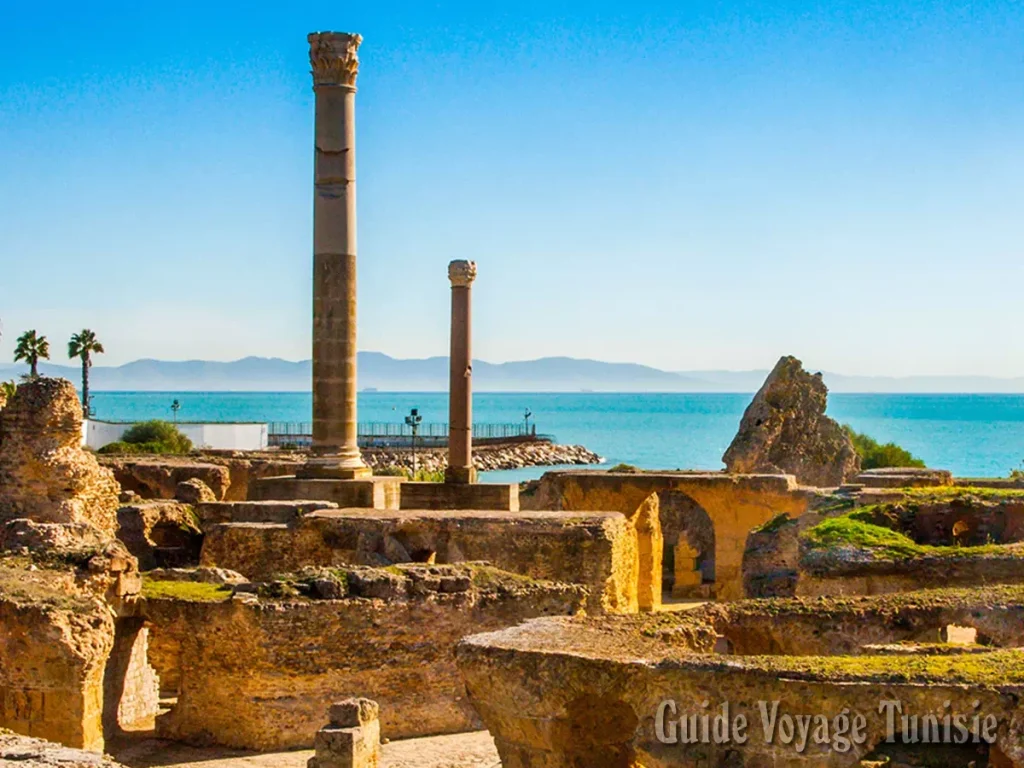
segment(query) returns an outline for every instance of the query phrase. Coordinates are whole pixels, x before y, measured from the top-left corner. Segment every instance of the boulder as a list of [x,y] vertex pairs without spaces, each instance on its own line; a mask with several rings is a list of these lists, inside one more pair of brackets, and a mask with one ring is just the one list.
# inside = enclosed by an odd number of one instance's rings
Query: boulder
[[175,500],[195,506],[202,503],[217,502],[217,497],[211,489],[201,480],[197,478],[189,478],[178,483],[175,490]]
[[727,471],[733,473],[781,473],[794,475],[801,484],[822,487],[836,487],[856,476],[860,470],[860,460],[850,439],[839,424],[826,415],[827,389],[820,374],[808,374],[796,358],[788,356],[781,358],[745,411],[737,434],[723,456]]
[[0,522],[21,518],[47,523],[89,523],[112,538],[116,531],[120,488],[111,471],[99,466],[93,454],[82,448],[82,410],[75,387],[67,379],[39,378],[22,384],[0,414]]

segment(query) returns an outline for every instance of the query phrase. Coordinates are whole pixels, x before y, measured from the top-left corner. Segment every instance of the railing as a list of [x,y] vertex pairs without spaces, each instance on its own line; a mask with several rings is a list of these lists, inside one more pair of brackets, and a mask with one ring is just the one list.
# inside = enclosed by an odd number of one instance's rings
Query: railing
[[[362,422],[357,425],[358,442],[362,446],[383,446],[387,447],[412,446],[412,428],[407,424],[391,422]],[[497,441],[528,440],[537,438],[536,425],[523,423],[498,424],[492,423],[477,423],[473,425],[473,441]],[[270,445],[291,445],[302,446],[309,445],[312,440],[312,424],[308,422],[269,422],[268,427],[268,440]],[[447,445],[450,426],[446,423],[421,423],[417,428],[416,445],[426,447]]]

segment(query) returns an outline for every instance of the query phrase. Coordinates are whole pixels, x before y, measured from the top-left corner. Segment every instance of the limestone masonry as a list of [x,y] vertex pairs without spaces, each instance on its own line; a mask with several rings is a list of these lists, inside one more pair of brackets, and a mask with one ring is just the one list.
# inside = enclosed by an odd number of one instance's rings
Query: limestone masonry
[[[136,768],[170,764],[170,755],[137,758],[138,744],[190,745],[199,764],[278,765],[296,755],[223,755],[226,748],[261,753],[313,748],[308,768],[381,768],[389,740],[488,729],[506,768],[1024,768],[1024,486],[1014,479],[956,479],[943,470],[892,468],[862,472],[852,441],[826,413],[827,388],[794,357],[783,357],[746,410],[720,472],[559,470],[526,485],[477,483],[476,470],[503,462],[596,461],[582,449],[535,442],[474,448],[472,437],[471,295],[477,264],[458,257],[447,266],[451,293],[450,441],[444,482],[406,481],[407,451],[371,448],[364,459],[356,442],[356,294],[355,93],[361,35],[323,31],[307,37],[315,98],[313,251],[313,451],[196,452],[188,456],[95,457],[81,448],[82,412],[74,386],[61,378],[25,380],[0,411],[0,764],[119,768],[103,751]],[[932,737],[960,717],[963,739]],[[445,465],[443,455],[420,452],[429,470]],[[746,739],[733,732],[740,718],[750,726]],[[774,737],[761,723],[770,704]]]

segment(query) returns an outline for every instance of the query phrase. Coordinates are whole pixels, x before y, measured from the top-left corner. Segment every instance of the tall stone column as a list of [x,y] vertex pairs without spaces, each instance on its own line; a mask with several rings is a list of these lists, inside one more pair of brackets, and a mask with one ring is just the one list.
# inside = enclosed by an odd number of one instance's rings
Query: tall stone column
[[471,261],[456,260],[449,263],[448,272],[452,291],[451,306],[449,418],[449,443],[448,466],[445,472],[445,482],[466,484],[476,482],[476,471],[473,466],[472,455],[472,377],[471,320],[471,285],[477,274],[476,263]]
[[313,446],[315,455],[298,474],[304,477],[362,478],[371,474],[361,457],[357,443],[356,324],[356,257],[355,86],[359,63],[357,51],[363,37],[357,34],[322,32],[308,35],[315,99],[315,130],[313,322]]

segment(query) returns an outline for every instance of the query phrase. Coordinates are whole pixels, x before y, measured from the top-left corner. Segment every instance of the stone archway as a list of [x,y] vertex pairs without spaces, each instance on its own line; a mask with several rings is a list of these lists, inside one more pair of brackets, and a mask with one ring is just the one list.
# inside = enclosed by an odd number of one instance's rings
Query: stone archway
[[104,736],[106,740],[134,731],[153,731],[159,706],[159,680],[155,671],[148,661],[148,632],[144,619],[135,617],[115,618],[114,644],[104,669],[102,719]]
[[661,527],[664,539],[663,582],[666,592],[677,598],[711,598],[715,583],[716,539],[714,523],[706,510],[690,496],[679,490],[670,490],[659,493]]

